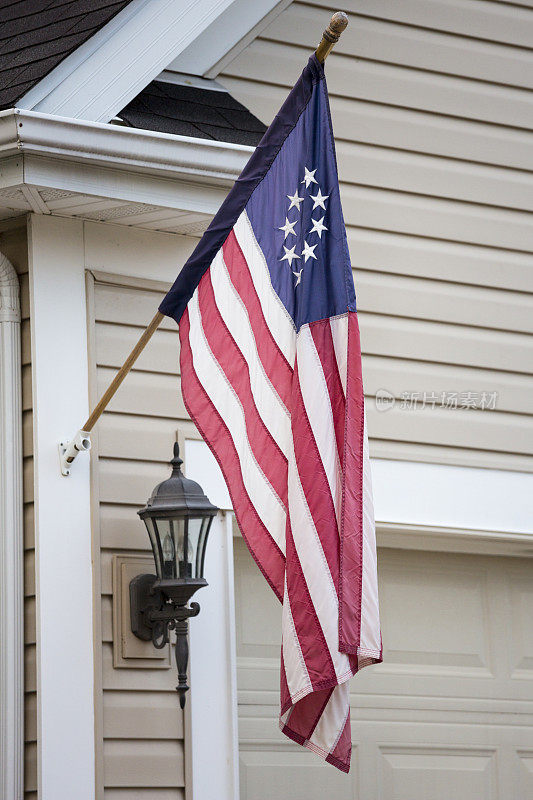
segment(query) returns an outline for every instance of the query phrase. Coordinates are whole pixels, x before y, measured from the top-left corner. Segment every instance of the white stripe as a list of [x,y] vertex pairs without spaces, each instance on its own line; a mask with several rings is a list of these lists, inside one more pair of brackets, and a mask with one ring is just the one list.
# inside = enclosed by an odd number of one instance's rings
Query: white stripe
[[290,414],[265,374],[263,366],[258,354],[255,339],[248,314],[241,299],[232,283],[223,259],[221,249],[210,266],[210,275],[217,307],[232,337],[248,365],[251,389],[257,410],[268,430],[286,458],[289,450],[287,443],[290,436]]
[[334,750],[343,731],[350,708],[349,705],[349,683],[346,682],[335,687],[309,741],[315,746],[329,754]]
[[338,622],[338,600],[334,584],[329,569],[303,490],[298,473],[294,452],[292,445],[288,463],[288,490],[289,512],[293,536],[304,576],[317,617],[320,624],[333,662],[336,675],[338,679],[344,680],[350,668],[347,655],[339,653]]
[[336,359],[338,367],[341,383],[346,397],[347,373],[347,356],[348,334],[348,317],[347,314],[340,317],[330,319],[330,323]]
[[234,391],[208,345],[202,325],[198,299],[198,289],[188,303],[190,326],[189,336],[194,369],[199,380],[207,394],[228,428],[239,458],[244,485],[252,503],[264,525],[281,550],[285,554],[285,529],[286,515],[282,504],[254,458],[247,435],[244,411]]
[[303,325],[297,337],[297,362],[299,381],[304,405],[313,434],[329,485],[338,525],[340,530],[340,517],[342,505],[342,473],[338,452],[334,422],[329,393],[321,362],[310,330],[308,325]]
[[295,326],[288,312],[272,286],[269,270],[263,253],[257,242],[249,218],[244,210],[234,226],[234,232],[248,266],[256,292],[257,292],[265,320],[272,334],[274,339],[290,365],[293,369],[295,356]]
[[309,676],[296,631],[293,618],[285,578],[285,583],[282,616],[282,642],[283,660],[289,692],[292,700],[298,695],[303,696],[312,690],[312,685]]
[[363,467],[363,561],[361,611],[361,627],[360,648],[365,651],[373,651],[379,655],[381,648],[380,626],[378,596],[377,563],[375,526],[370,463],[366,419],[366,412],[364,418]]

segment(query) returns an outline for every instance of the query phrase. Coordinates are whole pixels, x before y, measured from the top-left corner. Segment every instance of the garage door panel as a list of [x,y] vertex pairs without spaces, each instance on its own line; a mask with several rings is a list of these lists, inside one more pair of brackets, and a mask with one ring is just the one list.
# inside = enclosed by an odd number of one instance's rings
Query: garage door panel
[[383,638],[385,647],[384,658],[389,665],[406,664],[441,668],[444,675],[448,669],[477,668],[484,675],[491,675],[488,636],[488,599],[487,576],[483,570],[465,569],[450,572],[444,559],[437,556],[409,566],[413,554],[406,553],[392,564],[383,566],[380,571]]
[[317,800],[325,797],[388,800],[442,800],[450,798],[519,799],[530,797],[533,785],[533,627],[530,620],[533,603],[533,572],[527,559],[379,548],[378,560],[385,663],[363,670],[351,683],[352,733],[355,767],[347,778],[286,740],[278,729],[280,608],[240,538],[235,539],[235,563],[241,798],[247,800],[276,796]]
[[335,770],[325,771],[314,755],[305,750],[298,750],[289,745],[269,752],[267,756],[261,751],[248,750],[240,755],[240,767],[241,795],[249,800],[265,800],[265,798],[289,798],[293,800],[307,800],[311,797],[332,798],[336,800],[353,800],[357,783],[357,753],[355,747],[352,753],[352,763],[351,774],[347,776]]
[[[510,647],[511,665],[512,670],[511,677],[515,679],[523,679],[533,681],[533,624],[532,620],[533,600],[533,588],[532,581],[525,576],[511,575],[509,581],[510,600],[513,610],[511,627],[509,632],[511,639]],[[531,688],[531,696],[533,696],[533,682]]]
[[476,797],[491,800],[496,797],[496,759],[494,750],[481,750],[416,747],[380,747],[380,764],[378,770],[380,777],[380,796],[386,800],[411,800],[415,797],[426,797],[432,800],[447,800],[451,797],[461,798]]

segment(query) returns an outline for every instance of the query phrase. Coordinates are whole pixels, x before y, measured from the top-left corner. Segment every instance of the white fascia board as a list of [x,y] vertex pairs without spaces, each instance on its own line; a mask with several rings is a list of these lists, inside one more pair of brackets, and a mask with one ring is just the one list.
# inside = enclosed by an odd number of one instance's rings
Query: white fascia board
[[285,9],[289,6],[292,0],[235,0],[222,16],[202,31],[192,44],[186,48],[167,66],[167,70],[202,76],[215,77],[229,61],[234,58],[255,38]]
[[[222,39],[232,31],[235,15],[234,7],[239,7],[241,15],[247,5],[257,7],[263,17],[265,6],[274,6],[273,2],[254,0],[194,0],[132,0],[129,4],[106,25],[53,70],[22,98],[18,105],[22,108],[73,118],[107,123],[174,59],[186,49],[195,44],[201,34],[209,28]],[[228,14],[233,23],[229,24],[225,21]],[[223,47],[230,49],[233,43]]]
[[23,154],[48,157],[70,163],[80,162],[145,173],[156,173],[171,178],[185,176],[190,182],[201,182],[223,187],[229,187],[240,174],[255,148],[249,146],[141,130],[106,124],[59,117],[37,112],[12,109],[0,112],[0,158]]

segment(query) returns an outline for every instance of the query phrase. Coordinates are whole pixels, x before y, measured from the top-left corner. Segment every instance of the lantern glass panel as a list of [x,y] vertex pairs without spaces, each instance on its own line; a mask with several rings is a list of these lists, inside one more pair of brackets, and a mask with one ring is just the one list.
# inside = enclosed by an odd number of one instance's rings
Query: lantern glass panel
[[208,532],[212,521],[212,517],[202,517],[200,518],[191,518],[189,521],[189,546],[192,547],[192,555],[189,560],[194,571],[193,577],[202,579],[204,571],[204,558]]
[[151,517],[145,517],[144,521],[148,532],[153,552],[157,576],[160,580],[162,576],[163,564],[162,552],[155,522]]

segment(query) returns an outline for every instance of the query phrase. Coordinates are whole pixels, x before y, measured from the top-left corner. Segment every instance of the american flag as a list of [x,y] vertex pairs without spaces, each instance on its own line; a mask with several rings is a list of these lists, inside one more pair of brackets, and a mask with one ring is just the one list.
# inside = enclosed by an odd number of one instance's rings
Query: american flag
[[349,770],[351,750],[349,680],[360,668],[382,660],[378,603],[374,517],[361,370],[361,356],[355,294],[341,205],[327,90],[322,66],[313,55],[301,76],[159,309],[179,322],[182,393],[189,413],[220,465],[229,490],[238,524],[254,559],[282,605],[281,695],[280,726],[283,733],[345,772]]

